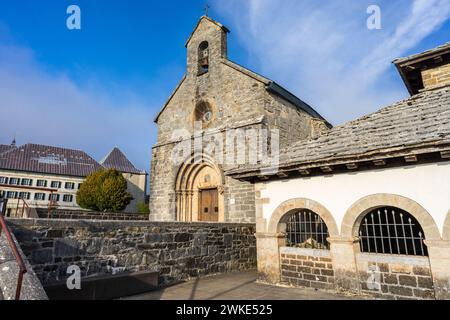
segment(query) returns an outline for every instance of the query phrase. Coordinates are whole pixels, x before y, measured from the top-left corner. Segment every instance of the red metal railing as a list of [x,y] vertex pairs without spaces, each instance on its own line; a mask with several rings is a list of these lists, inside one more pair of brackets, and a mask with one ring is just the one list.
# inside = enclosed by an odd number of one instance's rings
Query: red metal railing
[[19,268],[19,272],[18,277],[16,289],[15,300],[20,300],[20,297],[24,275],[27,271],[25,264],[12,237],[12,235],[7,225],[2,212],[0,212],[0,236],[2,235],[2,231],[4,231],[7,241],[12,251]]

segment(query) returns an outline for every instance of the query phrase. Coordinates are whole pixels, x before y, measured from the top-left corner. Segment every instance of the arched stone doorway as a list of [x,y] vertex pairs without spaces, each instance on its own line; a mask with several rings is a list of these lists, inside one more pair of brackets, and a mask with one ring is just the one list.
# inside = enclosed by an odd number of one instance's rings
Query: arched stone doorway
[[222,222],[225,220],[224,213],[224,181],[222,171],[208,156],[203,156],[186,161],[181,167],[177,176],[175,187],[176,195],[176,215],[177,221],[192,222],[192,221],[207,222]]

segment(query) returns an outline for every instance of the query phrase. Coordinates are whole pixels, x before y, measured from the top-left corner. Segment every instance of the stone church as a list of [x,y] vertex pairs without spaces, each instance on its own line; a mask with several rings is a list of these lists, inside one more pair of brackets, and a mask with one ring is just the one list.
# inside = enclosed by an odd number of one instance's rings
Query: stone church
[[[212,221],[256,223],[258,277],[262,282],[329,290],[345,291],[379,298],[394,299],[450,299],[450,42],[433,49],[393,61],[411,97],[334,128],[308,105],[275,83],[227,59],[227,28],[208,17],[202,17],[187,42],[187,73],[155,120],[159,129],[158,142],[153,151],[151,186],[151,219],[167,221]],[[263,162],[221,163],[215,154],[224,147],[210,148],[210,135],[238,128],[248,130],[268,129],[278,131],[279,159],[274,172],[265,172]],[[245,140],[249,144],[237,148],[248,149],[253,141]],[[184,160],[179,163],[170,160],[178,157]],[[225,153],[236,151],[227,147]],[[186,142],[188,147],[177,149]],[[173,133],[180,128],[184,133]],[[268,145],[275,143],[268,138]]]
[[[207,16],[202,16],[186,43],[187,53],[187,72],[155,119],[158,129],[158,140],[153,149],[151,172],[150,219],[154,221],[197,221],[220,222],[255,222],[255,192],[253,184],[228,177],[223,173],[233,165],[227,163],[220,163],[212,154],[205,151],[210,133],[236,129],[249,130],[278,130],[280,148],[286,147],[290,143],[312,137],[331,127],[329,123],[307,104],[274,82],[227,59],[227,37],[229,30],[223,25]],[[181,164],[171,162],[173,151],[180,142],[180,137],[173,134],[175,130],[185,130],[181,140],[193,141],[192,147]],[[205,142],[197,146],[194,142],[196,136],[201,136]],[[196,131],[196,124],[200,123],[200,128]]]

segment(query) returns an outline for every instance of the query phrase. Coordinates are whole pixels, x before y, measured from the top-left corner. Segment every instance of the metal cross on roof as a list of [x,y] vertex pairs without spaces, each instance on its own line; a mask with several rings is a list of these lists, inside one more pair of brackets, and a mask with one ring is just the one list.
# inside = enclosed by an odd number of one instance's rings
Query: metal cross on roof
[[208,16],[208,12],[210,7],[208,3],[206,3],[205,6],[204,11],[205,9],[205,16]]

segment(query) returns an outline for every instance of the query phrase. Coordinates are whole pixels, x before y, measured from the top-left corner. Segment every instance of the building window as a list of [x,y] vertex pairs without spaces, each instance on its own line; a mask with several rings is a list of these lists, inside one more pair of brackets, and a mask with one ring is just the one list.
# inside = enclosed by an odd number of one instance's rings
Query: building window
[[198,74],[201,75],[208,72],[209,70],[209,46],[208,42],[204,41],[199,45],[198,54]]
[[5,192],[1,190],[0,191],[0,198],[4,198],[5,196]]
[[416,219],[409,213],[400,209],[393,207],[384,207],[369,212],[363,219],[359,230],[360,244],[361,252],[383,254],[409,255],[420,256],[428,256],[427,248],[424,243],[425,236],[422,228]]
[[7,184],[8,182],[8,178],[6,177],[0,177],[0,184]]
[[37,187],[47,187],[47,181],[45,180],[37,180]]
[[24,186],[32,186],[33,180],[31,179],[25,179],[25,178],[21,180],[21,185]]
[[6,194],[6,198],[9,199],[17,199],[18,193],[14,191],[8,191]]
[[63,198],[63,202],[73,202],[73,195],[64,195]]
[[318,249],[329,249],[329,244],[327,240],[329,236],[328,228],[322,218],[317,214],[307,209],[294,212],[288,215],[286,222],[286,234],[287,246],[292,247]]
[[20,192],[18,196],[20,198],[18,199],[29,200],[31,195],[29,192]]
[[75,183],[70,182],[66,182],[65,185],[65,189],[71,190],[75,189]]
[[50,199],[52,201],[58,202],[60,199],[60,195],[58,194],[51,194]]
[[78,185],[78,189],[80,189],[82,185],[82,183],[79,183]]
[[51,184],[51,188],[57,189],[61,188],[61,182],[57,181],[52,181]]
[[34,200],[40,201],[44,201],[46,198],[46,194],[44,193],[35,193],[34,198]]
[[9,185],[19,185],[20,183],[20,179],[18,178],[10,178],[9,181]]

